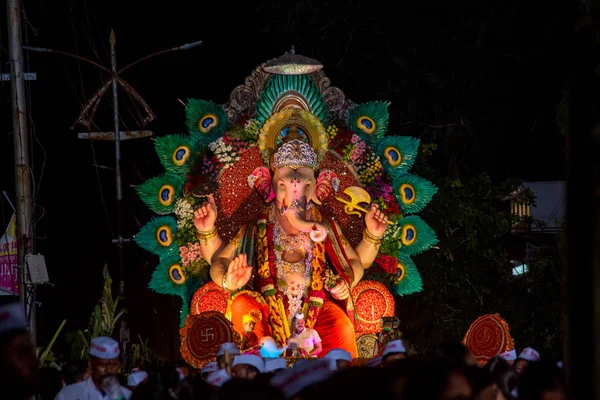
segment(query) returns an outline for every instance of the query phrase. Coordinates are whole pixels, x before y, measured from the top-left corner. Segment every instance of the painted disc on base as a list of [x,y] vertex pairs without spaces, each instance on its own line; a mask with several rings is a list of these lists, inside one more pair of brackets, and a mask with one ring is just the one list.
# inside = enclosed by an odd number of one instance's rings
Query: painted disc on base
[[395,302],[393,296],[386,287],[381,283],[376,281],[362,280],[352,290],[352,296],[355,302],[355,307],[358,320],[356,330],[357,333],[369,333],[376,334],[382,330],[381,319],[383,317],[393,316],[395,311]]
[[191,301],[190,312],[193,315],[198,315],[207,311],[216,311],[226,314],[229,295],[226,290],[220,287],[212,281],[210,281],[195,291]]
[[208,362],[215,361],[219,349],[222,343],[229,342],[233,342],[239,346],[241,341],[239,334],[235,331],[230,321],[229,322],[221,312],[211,311],[196,315],[188,315],[184,325],[180,330],[180,335],[181,345],[180,349],[183,359],[190,365],[196,368],[203,368]]
[[462,342],[473,354],[477,358],[477,363],[481,366],[485,365],[489,360],[503,352],[509,351],[514,348],[514,341],[510,334],[509,324],[497,314],[486,314],[476,319],[471,325],[465,335]]

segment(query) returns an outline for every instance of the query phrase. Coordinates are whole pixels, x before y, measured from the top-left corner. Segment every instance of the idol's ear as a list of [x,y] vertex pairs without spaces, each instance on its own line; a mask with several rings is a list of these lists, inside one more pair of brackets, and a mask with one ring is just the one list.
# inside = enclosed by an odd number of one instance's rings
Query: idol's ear
[[255,169],[252,174],[247,177],[249,186],[255,188],[267,203],[271,201],[275,198],[275,194],[272,189],[271,176],[269,169],[265,166],[262,166]]
[[333,191],[338,191],[340,182],[334,171],[328,170],[322,170],[319,174],[316,185],[316,197],[313,201],[321,206],[321,202]]

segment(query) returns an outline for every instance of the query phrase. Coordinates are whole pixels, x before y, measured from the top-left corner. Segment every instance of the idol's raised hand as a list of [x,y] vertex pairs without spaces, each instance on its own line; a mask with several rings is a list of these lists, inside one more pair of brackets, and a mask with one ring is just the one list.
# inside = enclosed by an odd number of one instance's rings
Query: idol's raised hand
[[204,202],[199,206],[195,209],[194,214],[193,221],[194,225],[199,232],[205,232],[210,230],[214,227],[217,216],[217,209],[215,201],[213,195],[209,195],[206,202]]
[[241,288],[247,284],[251,277],[253,271],[252,267],[248,265],[247,260],[246,254],[240,254],[229,263],[228,269],[226,273],[224,282],[227,289],[231,291],[237,290]]
[[376,203],[372,203],[367,214],[365,214],[365,222],[367,231],[374,236],[378,237],[382,237],[388,225],[387,218]]

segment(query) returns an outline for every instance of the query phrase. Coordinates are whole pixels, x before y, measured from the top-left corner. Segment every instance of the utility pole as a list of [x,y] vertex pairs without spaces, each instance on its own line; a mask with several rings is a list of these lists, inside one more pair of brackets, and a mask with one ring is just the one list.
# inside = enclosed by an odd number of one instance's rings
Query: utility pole
[[29,328],[34,344],[36,339],[35,318],[35,304],[28,305],[26,289],[27,282],[25,267],[25,255],[31,253],[33,237],[32,204],[31,173],[29,161],[29,146],[27,132],[27,115],[26,110],[21,29],[21,9],[19,0],[7,0],[7,10],[9,41],[9,49],[11,80],[11,94],[15,164],[16,206],[16,229],[17,247],[18,283],[18,295],[19,301],[29,319]]
[[[112,29],[109,38],[111,56],[111,63],[110,68],[97,62],[81,56],[57,50],[30,46],[24,46],[23,48],[31,51],[61,54],[81,60],[93,65],[110,74],[111,79],[100,88],[85,104],[72,128],[73,130],[76,124],[81,124],[91,129],[93,119],[100,101],[110,87],[112,92],[113,112],[113,132],[82,132],[77,134],[79,139],[114,141],[117,219],[117,231],[115,237],[111,241],[118,246],[119,268],[119,295],[125,298],[125,264],[123,252],[123,246],[132,239],[123,237],[122,186],[121,165],[121,141],[153,136],[153,132],[148,130],[126,131],[120,131],[119,94],[119,88],[133,100],[141,120],[142,127],[156,118],[153,112],[141,96],[124,80],[119,75],[138,63],[155,56],[175,51],[185,51],[201,45],[202,40],[155,52],[134,61],[117,70],[116,47],[116,36]],[[120,341],[122,345],[122,355],[126,358],[126,345],[130,340],[126,321],[122,317],[120,329]]]
[[[115,166],[117,217],[117,238],[112,242],[117,244],[120,269],[119,270],[120,281],[119,288],[119,295],[124,296],[125,290],[124,262],[123,251],[124,239],[122,235],[122,182],[120,162],[121,158],[120,135],[114,133],[115,153]],[[116,54],[116,39],[114,30],[111,30],[109,41],[110,42],[112,83],[113,107],[113,120],[114,132],[120,132],[118,93],[118,83],[117,78],[118,76]],[[121,322],[121,329],[126,329],[125,321],[122,317]]]

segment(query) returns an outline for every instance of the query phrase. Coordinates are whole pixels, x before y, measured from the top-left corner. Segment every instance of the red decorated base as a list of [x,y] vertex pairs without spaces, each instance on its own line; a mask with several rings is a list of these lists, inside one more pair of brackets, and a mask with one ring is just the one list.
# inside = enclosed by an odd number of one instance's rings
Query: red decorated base
[[509,351],[514,348],[514,341],[510,335],[510,330],[507,322],[497,314],[486,314],[476,319],[471,325],[463,339],[463,343],[473,354],[476,358],[479,365],[484,365],[492,358],[503,352]]
[[190,306],[190,313],[193,315],[197,315],[207,311],[217,311],[225,314],[227,307],[229,295],[226,290],[216,284],[212,280],[198,289],[193,295]]
[[389,291],[382,283],[375,281],[370,281],[366,280],[358,283],[352,290],[352,295],[355,301],[355,307],[358,321],[356,329],[356,332],[361,334],[368,333],[376,334],[382,330],[381,321],[381,317],[386,317],[393,316],[395,311],[395,301],[392,294]]
[[214,311],[212,312],[205,312],[199,315],[188,315],[184,325],[180,330],[181,345],[180,350],[185,361],[190,365],[196,368],[201,368],[209,362],[215,360],[221,344],[227,342],[233,342],[240,346],[240,336],[234,329],[230,321],[228,321],[222,313]]

